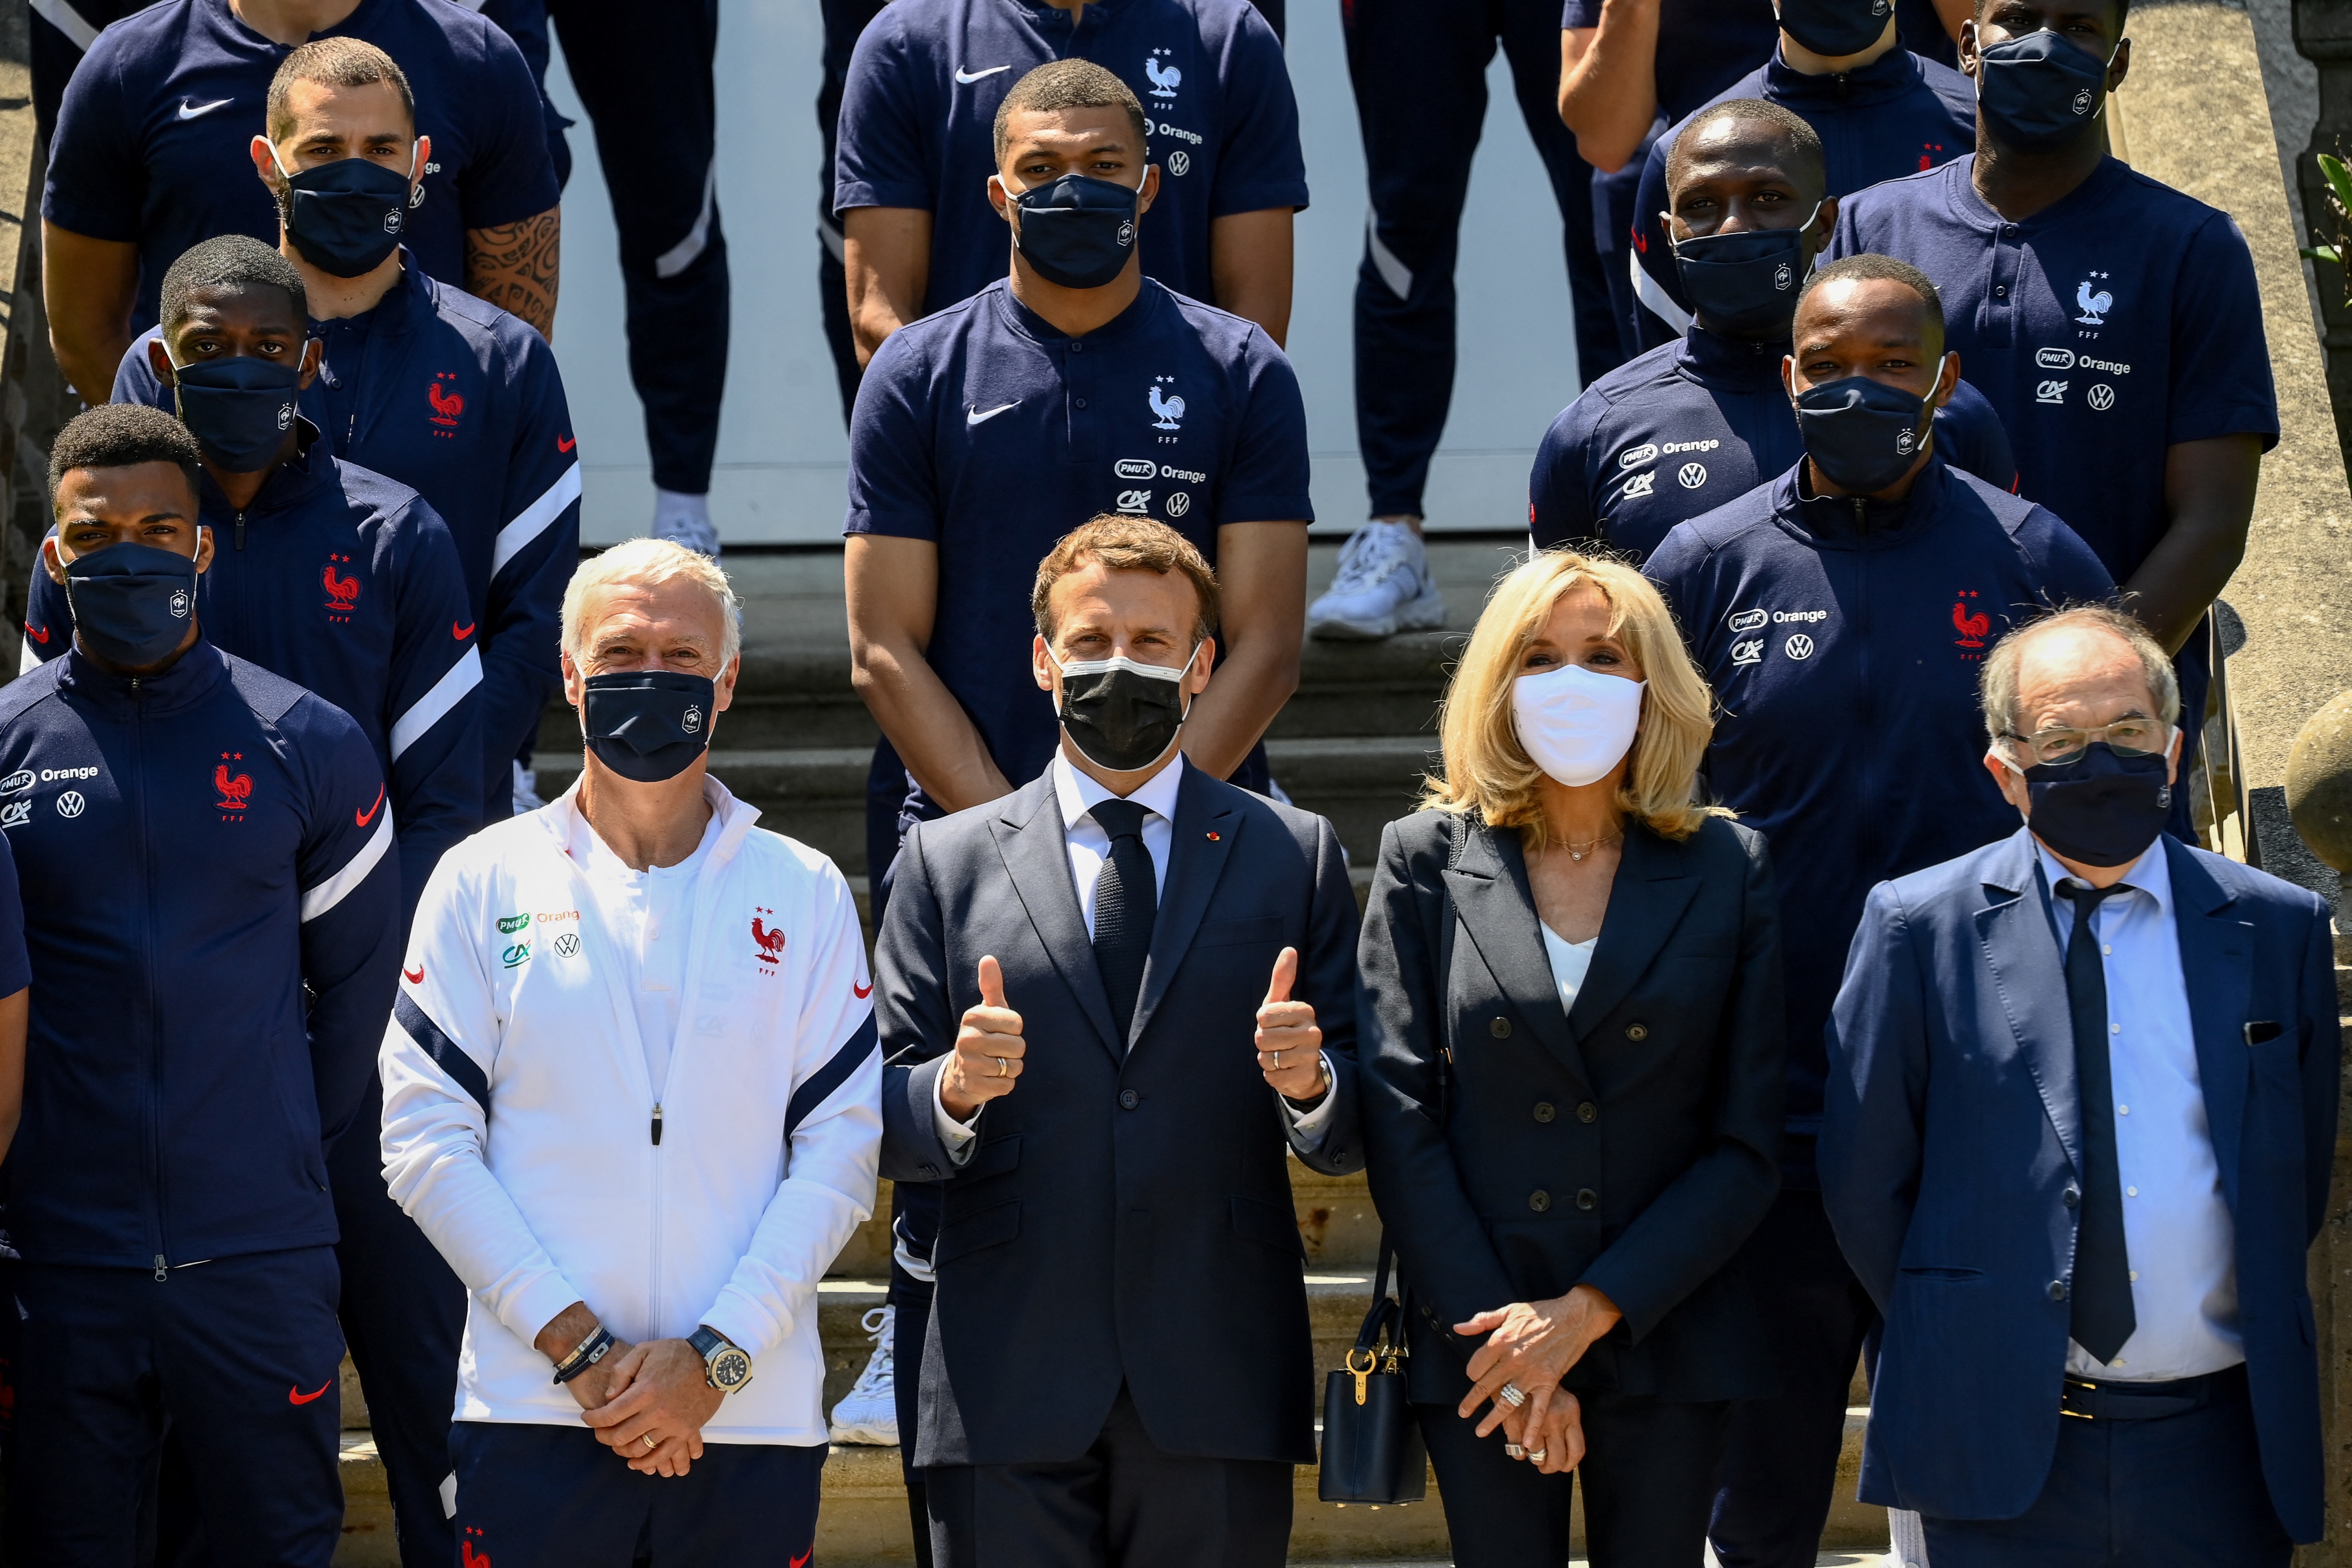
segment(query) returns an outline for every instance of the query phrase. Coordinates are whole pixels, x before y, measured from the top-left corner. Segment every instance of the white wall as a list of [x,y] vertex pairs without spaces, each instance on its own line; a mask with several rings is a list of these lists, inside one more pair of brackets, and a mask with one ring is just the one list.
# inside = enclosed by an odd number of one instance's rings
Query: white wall
[[[844,507],[845,441],[816,290],[820,140],[814,114],[823,36],[817,0],[723,0],[720,41],[719,185],[733,276],[733,333],[712,503],[726,540],[736,544],[836,538]],[[1449,421],[1426,497],[1433,528],[1523,528],[1527,468],[1542,429],[1579,386],[1559,224],[1541,167],[1520,124],[1499,54],[1489,74],[1490,105],[1462,235],[1460,367]],[[1352,409],[1351,302],[1365,214],[1362,160],[1335,0],[1293,3],[1289,47],[1314,205],[1300,216],[1291,349],[1307,400],[1319,532],[1345,533],[1366,511]],[[591,132],[557,49],[548,86],[559,108],[581,123],[570,133],[576,167],[565,197],[565,269],[556,342],[587,467],[583,530],[592,543],[642,532],[651,519],[652,494],[639,408],[627,377],[621,290],[610,208]],[[649,83],[642,112],[661,113],[658,84]]]

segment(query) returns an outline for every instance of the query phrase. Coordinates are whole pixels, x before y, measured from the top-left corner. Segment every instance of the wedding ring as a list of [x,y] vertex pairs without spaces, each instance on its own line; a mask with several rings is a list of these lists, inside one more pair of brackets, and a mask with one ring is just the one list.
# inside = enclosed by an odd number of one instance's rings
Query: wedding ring
[[1278,1051],[1272,1052],[1274,1070],[1278,1071],[1282,1069],[1281,1059],[1282,1052]]
[[658,1447],[658,1440],[654,1434],[649,1433],[643,1436],[642,1440],[648,1450]]
[[1506,1383],[1498,1391],[1497,1396],[1515,1409],[1519,1407],[1525,1403],[1526,1396],[1513,1383]]
[[999,1070],[998,1077],[1010,1077],[1009,1066],[1006,1059],[1000,1057],[995,1059]]
[[1506,1442],[1505,1450],[1507,1458],[1517,1460],[1527,1458],[1527,1452],[1523,1447],[1517,1444]]
[[1527,1452],[1526,1458],[1530,1462],[1540,1464],[1548,1458],[1548,1449],[1534,1449]]

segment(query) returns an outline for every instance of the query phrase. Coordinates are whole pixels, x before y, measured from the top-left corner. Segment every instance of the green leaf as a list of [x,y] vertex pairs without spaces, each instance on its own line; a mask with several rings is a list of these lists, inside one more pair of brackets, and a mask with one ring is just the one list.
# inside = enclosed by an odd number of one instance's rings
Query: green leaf
[[2343,260],[2336,246],[2302,247],[2298,253],[2301,258],[2343,265]]
[[2345,161],[2332,154],[2321,153],[2316,155],[2318,163],[2337,204],[2352,212],[2352,169],[2348,169]]

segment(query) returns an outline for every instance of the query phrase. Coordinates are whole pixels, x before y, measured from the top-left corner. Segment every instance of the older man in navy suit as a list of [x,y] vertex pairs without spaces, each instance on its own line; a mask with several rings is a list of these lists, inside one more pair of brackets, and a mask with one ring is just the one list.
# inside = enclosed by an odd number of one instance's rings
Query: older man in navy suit
[[1179,732],[1213,664],[1217,582],[1197,549],[1151,518],[1103,516],[1064,538],[1039,569],[1034,598],[1035,679],[1059,702],[1061,748],[1045,774],[1013,795],[915,829],[901,852],[877,957],[877,1012],[886,1057],[884,1170],[897,1180],[945,1182],[935,1297],[925,1333],[917,1463],[925,1468],[933,1560],[943,1568],[1018,1563],[1024,1568],[1280,1568],[1289,1532],[1292,1465],[1312,1461],[1312,1349],[1285,1148],[1331,1175],[1360,1168],[1352,1047],[1356,906],[1331,824],[1214,779],[1183,762]]
[[1843,1248],[1886,1318],[1861,1486],[1864,1500],[1921,1511],[1936,1568],[1985,1564],[2278,1565],[2322,1532],[2322,1464],[2313,1312],[2305,1255],[2324,1218],[2336,1138],[2340,1032],[2327,908],[2315,894],[2161,834],[2180,749],[2179,695],[2168,660],[2135,621],[2105,609],[2074,609],[2015,632],[1988,657],[1982,683],[1991,771],[2027,824],[2015,837],[1874,890],[1829,1030],[1830,1088],[1821,1154],[1825,1197]]

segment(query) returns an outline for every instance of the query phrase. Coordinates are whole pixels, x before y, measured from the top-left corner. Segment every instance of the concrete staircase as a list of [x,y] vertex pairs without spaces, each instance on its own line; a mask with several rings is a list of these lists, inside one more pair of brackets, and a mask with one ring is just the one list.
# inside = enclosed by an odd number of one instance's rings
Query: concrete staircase
[[[733,706],[719,726],[711,769],[775,827],[828,853],[864,892],[864,786],[877,730],[851,688],[837,551],[732,557],[725,564],[746,604],[744,672]],[[1334,821],[1363,886],[1384,824],[1410,810],[1423,772],[1433,764],[1435,712],[1448,666],[1495,577],[1517,558],[1506,543],[1437,544],[1430,552],[1450,609],[1448,630],[1368,644],[1309,643],[1298,692],[1272,727],[1267,743],[1276,779],[1299,804]],[[1339,1367],[1368,1307],[1379,1227],[1363,1178],[1324,1178],[1293,1163],[1293,1196],[1309,1260],[1307,1274],[1318,1374]],[[816,1561],[831,1568],[880,1568],[914,1562],[897,1449],[835,1446],[827,1463]],[[1449,1546],[1433,1482],[1428,1502],[1401,1509],[1343,1508],[1317,1501],[1314,1469],[1297,1472],[1293,1561],[1321,1563],[1445,1560]],[[821,1288],[820,1325],[827,1353],[827,1407],[850,1386],[869,1353],[860,1316],[882,1301],[888,1256],[887,1182],[875,1220],[861,1229]],[[341,1568],[396,1563],[383,1474],[367,1433],[363,1395],[345,1367],[347,1522]],[[1824,1545],[1856,1553],[1885,1551],[1884,1511],[1852,1502],[1864,1399],[1857,1383],[1836,1504]],[[578,771],[577,726],[568,707],[551,707],[541,731],[541,790],[551,799]],[[1309,578],[1316,592],[1336,570],[1337,545],[1317,545]]]

